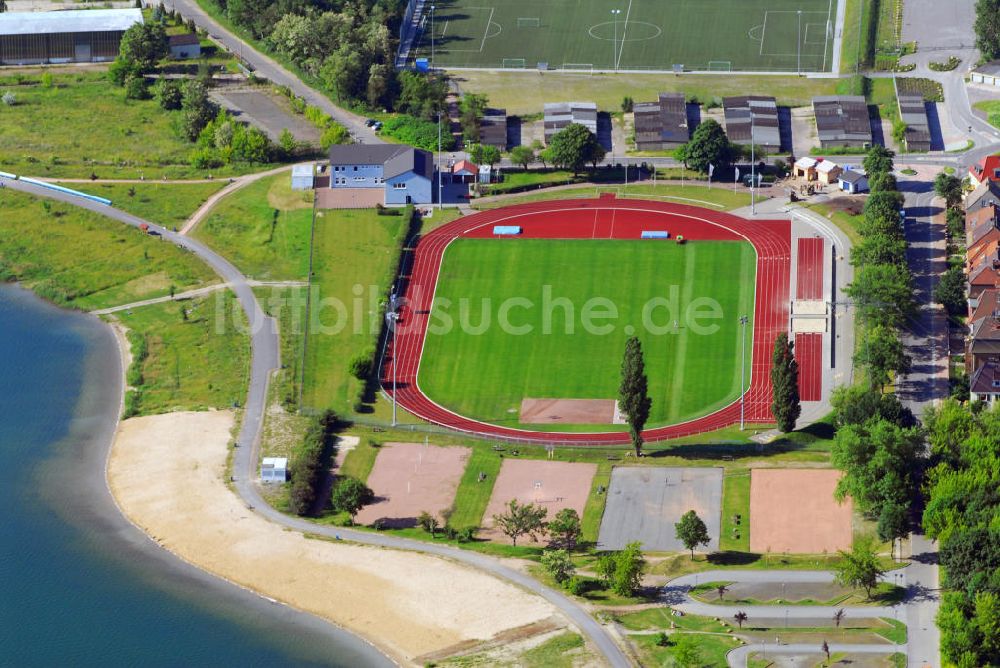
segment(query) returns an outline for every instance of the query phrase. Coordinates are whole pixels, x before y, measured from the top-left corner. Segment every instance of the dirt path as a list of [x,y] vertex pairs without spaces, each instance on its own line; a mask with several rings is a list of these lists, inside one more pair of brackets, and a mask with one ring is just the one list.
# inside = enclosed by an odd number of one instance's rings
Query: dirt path
[[284,166],[267,171],[236,177],[226,186],[209,197],[190,217],[179,231],[180,235],[187,235],[205,218],[210,211],[221,199],[234,192],[263,178],[277,174],[291,169],[294,165],[284,165]]

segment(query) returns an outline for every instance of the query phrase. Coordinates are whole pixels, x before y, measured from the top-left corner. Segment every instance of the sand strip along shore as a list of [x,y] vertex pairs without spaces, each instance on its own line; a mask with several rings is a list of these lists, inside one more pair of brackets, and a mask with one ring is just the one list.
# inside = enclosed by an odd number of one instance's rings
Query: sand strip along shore
[[108,483],[124,514],[162,546],[189,563],[247,588],[323,618],[367,638],[396,660],[414,665],[414,658],[476,639],[486,641],[500,633],[551,618],[563,627],[568,623],[549,602],[506,582],[448,560],[421,554],[306,538],[303,534],[285,529],[251,512],[225,484],[227,447],[235,419],[230,411],[172,413],[124,420],[119,426],[108,465]]

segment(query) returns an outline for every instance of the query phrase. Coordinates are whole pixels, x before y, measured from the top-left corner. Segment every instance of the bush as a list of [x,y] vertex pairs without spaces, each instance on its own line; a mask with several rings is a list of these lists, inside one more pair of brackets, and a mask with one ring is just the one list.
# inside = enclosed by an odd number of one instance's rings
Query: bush
[[132,390],[128,390],[125,394],[124,400],[123,419],[127,419],[136,415],[139,413],[141,400],[141,391],[136,389]]
[[457,535],[458,542],[463,543],[472,542],[475,538],[479,527],[470,526],[458,530]]
[[357,379],[363,381],[367,380],[372,374],[374,367],[373,356],[374,358],[374,351],[369,350],[353,359],[350,365],[350,373]]
[[304,114],[306,118],[320,129],[325,129],[334,123],[334,119],[318,107],[311,105],[304,105]]
[[[384,121],[382,129],[383,134],[396,140],[425,150],[436,151],[438,146],[438,123],[422,120],[415,117],[400,114]],[[442,150],[450,151],[454,149],[454,138],[450,132],[441,132]]]
[[17,105],[17,100],[16,96],[13,92],[9,91],[5,91],[0,99],[5,106],[11,107]]
[[290,509],[298,515],[305,515],[310,513],[314,507],[325,482],[325,478],[334,454],[333,439],[331,438],[339,426],[338,418],[333,411],[327,410],[315,419],[309,426],[301,442],[293,448],[290,471],[291,475],[291,492],[289,501]]
[[322,132],[320,139],[320,146],[325,151],[329,149],[332,145],[338,145],[351,143],[350,134],[345,127],[337,123],[333,123]]
[[52,74],[48,71],[42,72],[41,79],[40,79],[42,87],[47,88],[53,88],[53,79]]
[[197,169],[210,169],[222,167],[225,163],[223,156],[215,149],[208,147],[201,147],[192,152],[190,159],[191,166]]
[[151,97],[146,79],[139,74],[138,76],[130,76],[125,83],[125,95],[126,99],[141,100],[145,100]]
[[176,81],[168,79],[162,79],[157,86],[156,94],[157,100],[161,108],[165,110],[177,110],[181,108],[182,104],[182,94],[180,86]]
[[588,587],[586,579],[582,578],[579,576],[573,576],[566,581],[565,586],[566,590],[572,594],[577,596],[581,596],[586,592]]
[[126,383],[134,388],[138,388],[143,384],[144,380],[142,370],[143,364],[148,355],[148,349],[145,336],[141,333],[135,331],[129,330],[127,336],[130,345],[131,363],[126,373]]
[[665,647],[670,646],[671,643],[668,635],[664,632],[657,633],[656,642],[657,646]]

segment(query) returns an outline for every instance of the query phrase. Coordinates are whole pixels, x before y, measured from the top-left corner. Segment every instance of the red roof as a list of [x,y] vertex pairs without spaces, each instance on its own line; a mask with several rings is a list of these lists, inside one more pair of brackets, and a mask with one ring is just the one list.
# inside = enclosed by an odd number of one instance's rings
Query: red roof
[[1000,180],[1000,156],[996,155],[989,155],[980,160],[978,163],[969,167],[969,172],[979,183],[986,179],[995,181]]
[[478,166],[467,160],[461,160],[455,164],[452,169],[452,173],[458,175],[478,175]]

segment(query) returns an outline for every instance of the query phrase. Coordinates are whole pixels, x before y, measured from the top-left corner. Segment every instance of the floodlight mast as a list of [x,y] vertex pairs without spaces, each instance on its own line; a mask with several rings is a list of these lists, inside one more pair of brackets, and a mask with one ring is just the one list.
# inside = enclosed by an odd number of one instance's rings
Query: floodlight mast
[[740,319],[742,338],[742,351],[741,374],[741,396],[740,419],[740,430],[743,431],[745,424],[745,397],[746,393],[745,378],[746,352],[746,326],[748,322],[748,316],[742,315]]
[[434,66],[435,54],[435,5],[432,4],[430,7],[431,17],[431,64],[430,66],[433,71]]
[[617,27],[618,17],[622,11],[619,8],[610,10],[613,17],[614,28],[613,47],[613,56],[612,60],[613,70],[617,71],[618,67],[617,58]]

